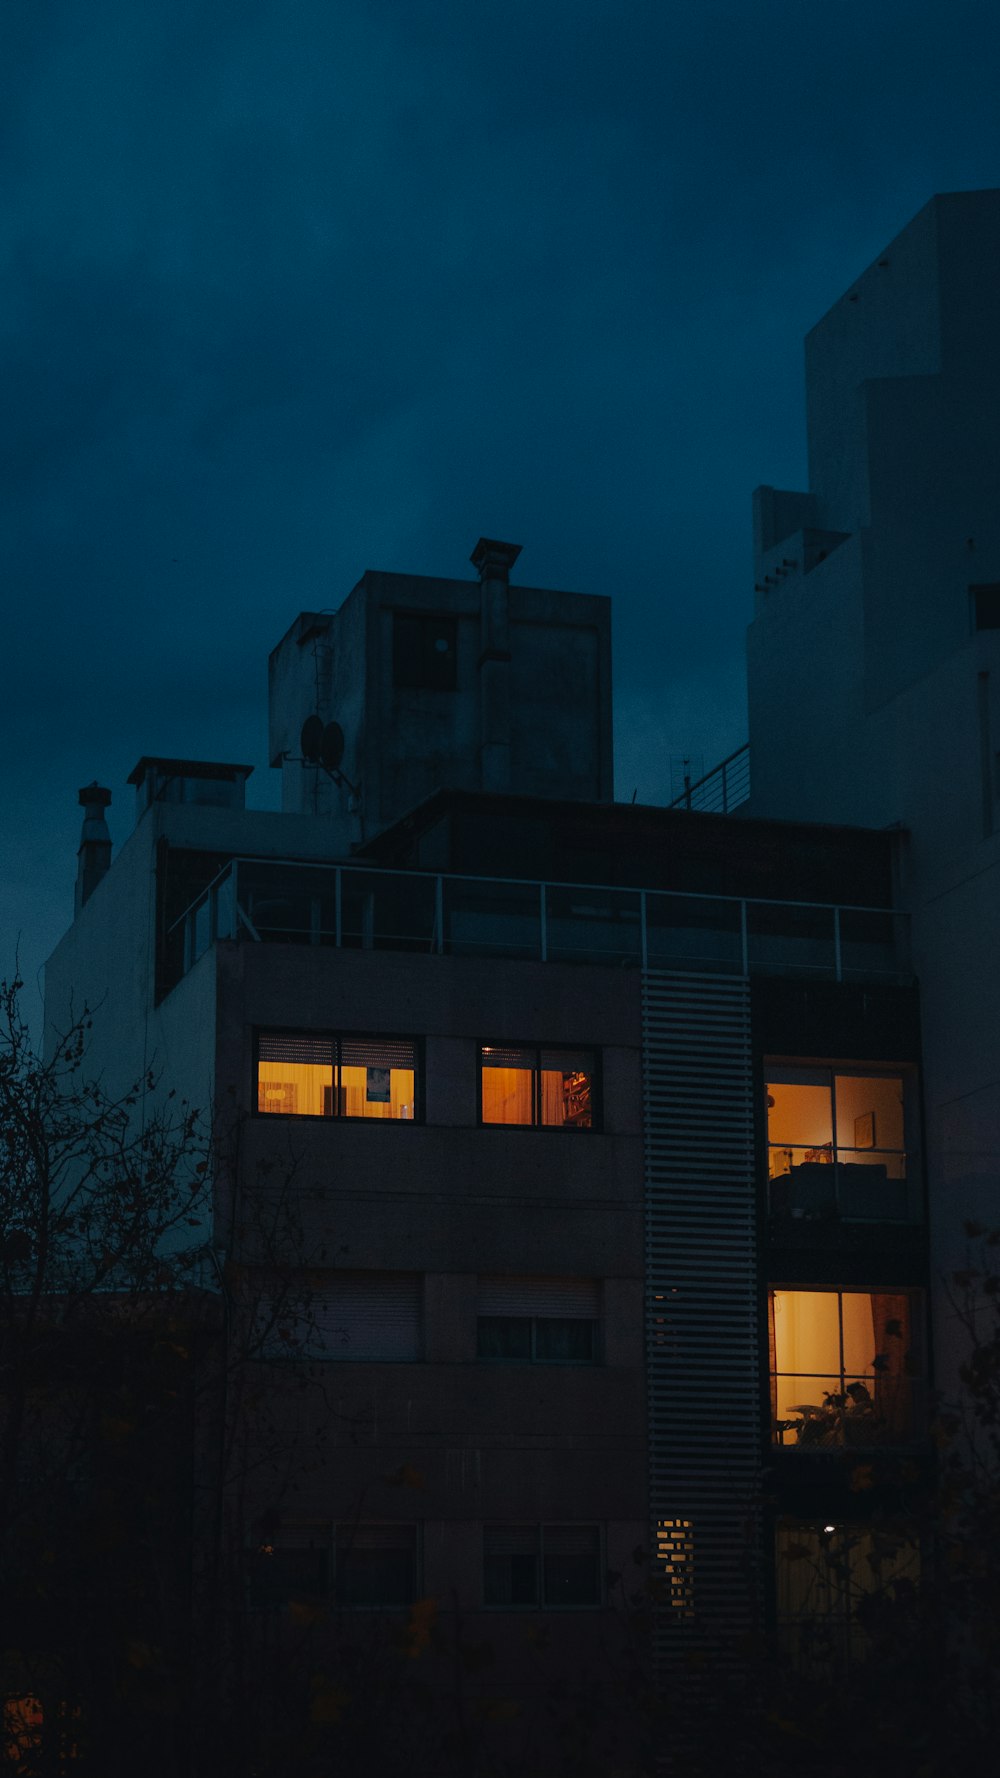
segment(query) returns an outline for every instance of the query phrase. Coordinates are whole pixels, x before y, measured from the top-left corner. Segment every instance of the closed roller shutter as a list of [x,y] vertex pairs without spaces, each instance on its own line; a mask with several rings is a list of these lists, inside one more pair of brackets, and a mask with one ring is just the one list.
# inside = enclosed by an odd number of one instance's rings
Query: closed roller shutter
[[259,1061],[291,1065],[308,1065],[332,1067],[335,1061],[334,1040],[330,1037],[290,1034],[277,1032],[265,1033],[259,1035]]
[[314,1328],[309,1347],[325,1358],[350,1360],[417,1361],[421,1355],[422,1283],[421,1274],[384,1272],[340,1272],[315,1283],[310,1315]]
[[478,1313],[482,1316],[527,1318],[598,1319],[600,1311],[600,1286],[597,1280],[581,1278],[491,1275],[479,1277]]
[[357,1037],[343,1037],[340,1043],[340,1058],[344,1067],[350,1067],[415,1070],[415,1044],[411,1041],[376,1036],[371,1038]]

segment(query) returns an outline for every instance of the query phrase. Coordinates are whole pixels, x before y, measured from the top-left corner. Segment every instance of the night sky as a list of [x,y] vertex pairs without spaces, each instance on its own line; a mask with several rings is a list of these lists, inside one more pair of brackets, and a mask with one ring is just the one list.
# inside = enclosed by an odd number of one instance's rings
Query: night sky
[[40,965],[71,918],[80,785],[96,777],[115,791],[109,822],[117,845],[133,825],[128,771],[143,752],[255,762],[249,801],[275,807],[278,779],[266,767],[266,655],[301,608],[337,606],[366,567],[461,576],[480,533],[522,542],[519,581],[610,594],[614,601],[618,797],[666,800],[674,761],[687,752],[708,767],[744,739],[743,634],[752,606],[749,495],[759,481],[797,487],[804,479],[802,335],[934,191],[1000,185],[999,15],[991,0],[814,4],[787,0],[211,0],[4,0],[0,16],[2,487],[6,595],[0,970],[9,968],[17,938],[33,998]]

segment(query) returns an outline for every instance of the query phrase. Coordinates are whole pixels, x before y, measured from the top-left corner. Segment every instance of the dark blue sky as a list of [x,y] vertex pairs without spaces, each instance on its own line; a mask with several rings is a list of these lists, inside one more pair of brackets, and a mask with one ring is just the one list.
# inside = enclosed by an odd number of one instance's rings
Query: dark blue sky
[[301,607],[337,605],[366,567],[461,575],[480,532],[522,542],[519,579],[613,595],[619,795],[659,801],[670,793],[670,758],[691,751],[708,765],[743,739],[742,643],[752,597],[748,495],[758,481],[797,486],[804,477],[801,335],[934,191],[1000,184],[1000,16],[989,0],[804,4],[802,0],[394,0],[4,0],[0,21],[3,273],[0,306],[6,607],[0,968],[8,967],[17,934],[30,983],[71,915],[80,784],[96,777],[113,788],[112,832],[120,843],[133,820],[126,775],[142,752],[255,761],[251,801],[274,803],[266,759],[266,654]]

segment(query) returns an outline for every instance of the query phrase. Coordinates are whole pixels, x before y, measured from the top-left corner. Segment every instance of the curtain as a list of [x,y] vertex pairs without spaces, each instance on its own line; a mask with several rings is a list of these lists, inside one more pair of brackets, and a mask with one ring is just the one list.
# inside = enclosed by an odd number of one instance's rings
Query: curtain
[[768,1357],[770,1388],[770,1403],[772,1434],[773,1439],[777,1436],[775,1431],[777,1420],[777,1379],[775,1319],[774,1309],[775,1305],[774,1290],[768,1290]]
[[884,1425],[886,1435],[891,1442],[905,1441],[912,1433],[912,1385],[906,1362],[911,1352],[911,1321],[909,1296],[905,1293],[880,1293],[872,1296],[872,1305],[876,1355],[874,1398],[876,1413]]

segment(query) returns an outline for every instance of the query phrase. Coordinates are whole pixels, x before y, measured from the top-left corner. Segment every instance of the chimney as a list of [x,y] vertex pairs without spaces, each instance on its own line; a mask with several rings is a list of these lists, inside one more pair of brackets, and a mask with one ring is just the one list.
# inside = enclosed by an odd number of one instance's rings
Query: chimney
[[104,812],[112,800],[111,791],[94,782],[78,791],[78,800],[84,811],[80,845],[78,851],[78,865],[75,892],[75,913],[79,913],[108,869],[111,861],[112,843]]
[[510,743],[510,666],[508,601],[510,569],[521,552],[521,546],[480,537],[470,559],[480,577],[481,643],[479,660],[481,733],[480,748],[480,780],[483,790],[500,792],[509,790],[511,778]]

